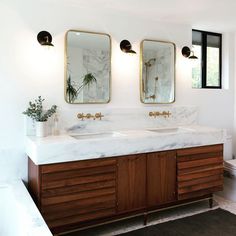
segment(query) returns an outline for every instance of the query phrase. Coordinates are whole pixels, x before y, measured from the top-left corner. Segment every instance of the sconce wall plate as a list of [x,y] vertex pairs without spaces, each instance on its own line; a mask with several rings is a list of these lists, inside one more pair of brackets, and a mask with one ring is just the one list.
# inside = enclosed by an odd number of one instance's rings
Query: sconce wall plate
[[[192,59],[198,59],[198,57],[194,55],[194,51],[189,48],[190,47],[184,46],[182,49],[182,54],[185,58]],[[191,54],[192,52],[192,56]]]
[[50,33],[46,31],[42,31],[38,33],[37,38],[38,42],[43,46],[54,46],[52,43],[52,37]]
[[185,45],[182,49],[182,55],[187,58],[190,56],[191,52],[190,48],[186,46]]
[[122,40],[120,44],[120,49],[125,53],[129,53],[136,54],[136,53],[133,49],[132,51],[132,46],[130,42],[127,40]]

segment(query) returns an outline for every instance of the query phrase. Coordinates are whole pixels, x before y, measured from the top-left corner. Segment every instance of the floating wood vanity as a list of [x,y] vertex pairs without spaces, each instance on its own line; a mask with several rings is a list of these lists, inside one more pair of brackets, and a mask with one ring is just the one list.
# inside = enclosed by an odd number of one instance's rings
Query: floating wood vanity
[[143,214],[146,222],[148,213],[154,211],[178,205],[205,199],[209,199],[210,207],[212,204],[212,194],[223,189],[223,144],[213,145],[173,150],[130,155],[124,156],[100,158],[95,159],[49,164],[35,165],[33,161],[29,158],[29,189],[36,203],[46,222],[53,233],[58,233],[84,227],[108,222],[124,218]]

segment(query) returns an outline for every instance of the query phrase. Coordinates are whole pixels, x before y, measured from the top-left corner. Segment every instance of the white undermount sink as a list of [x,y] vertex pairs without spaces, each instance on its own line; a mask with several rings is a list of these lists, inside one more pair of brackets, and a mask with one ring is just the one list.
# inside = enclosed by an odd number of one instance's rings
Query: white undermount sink
[[76,139],[80,139],[78,140],[85,139],[101,138],[117,137],[124,136],[124,134],[117,132],[103,132],[99,133],[94,133],[78,134],[71,134],[70,136]]
[[168,127],[164,128],[154,128],[146,129],[149,131],[159,133],[176,133],[189,131],[193,131],[193,129],[180,127]]

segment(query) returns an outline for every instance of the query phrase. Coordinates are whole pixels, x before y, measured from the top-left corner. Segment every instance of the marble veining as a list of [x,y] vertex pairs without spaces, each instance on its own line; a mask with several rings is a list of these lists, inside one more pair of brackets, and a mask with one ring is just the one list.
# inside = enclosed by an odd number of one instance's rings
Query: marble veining
[[[174,58],[173,54],[174,49],[173,45],[163,45],[155,49],[144,49],[143,58],[143,75],[145,96],[144,100],[148,103],[166,103],[174,101]],[[151,62],[149,61],[154,60],[154,62],[149,64],[151,66],[146,66],[146,63]],[[156,95],[153,100],[152,95]],[[157,42],[151,42],[154,44]]]
[[[85,133],[117,130],[133,130],[150,128],[157,127],[175,126],[186,125],[193,125],[198,123],[198,108],[195,106],[165,106],[151,107],[147,106],[140,108],[94,108],[92,105],[88,108],[82,107],[63,108],[62,110],[59,106],[59,124],[61,133],[75,132],[76,133]],[[94,114],[98,112],[101,112],[104,116],[101,121],[97,120],[95,121],[91,119],[82,121],[77,118],[77,113],[82,113],[86,114],[89,113]],[[31,136],[35,136],[35,126],[32,120],[25,118],[25,134]],[[154,111],[165,111],[163,110],[172,112],[170,118],[159,117],[157,118],[149,117],[149,112]],[[53,119],[48,120],[48,130],[50,135],[53,128]],[[69,116],[64,114],[71,114]]]
[[193,125],[191,126],[183,126],[180,132],[166,133],[160,133],[144,130],[118,131],[123,135],[111,137],[110,136],[101,138],[97,136],[91,138],[78,140],[72,137],[68,134],[57,136],[51,136],[44,138],[26,137],[26,153],[37,165],[70,161],[82,160],[106,157],[110,157],[141,153],[146,153],[151,152],[177,149],[191,147],[209,145],[223,143],[224,133],[223,129],[218,129],[201,126]]
[[[108,130],[129,130],[144,129],[152,127],[180,126],[181,125],[192,125],[197,124],[198,118],[198,108],[194,106],[161,106],[157,107],[130,108],[99,109],[105,117],[100,121],[86,120],[82,121],[72,118],[71,123],[74,125],[64,125],[63,129],[70,132],[92,132]],[[165,111],[171,111],[171,116],[168,118],[160,117],[156,118],[150,117],[148,115],[150,111]],[[98,110],[92,109],[81,109],[76,112],[93,113],[99,112]],[[76,117],[76,114],[73,116]]]
[[110,70],[110,55],[109,51],[101,50],[95,49],[97,50],[85,49],[83,51],[83,66],[85,71],[90,72],[92,71],[97,81],[97,82],[89,86],[84,87],[83,92],[83,102],[103,102],[109,100],[109,93],[110,91],[109,86],[110,80],[109,82]]

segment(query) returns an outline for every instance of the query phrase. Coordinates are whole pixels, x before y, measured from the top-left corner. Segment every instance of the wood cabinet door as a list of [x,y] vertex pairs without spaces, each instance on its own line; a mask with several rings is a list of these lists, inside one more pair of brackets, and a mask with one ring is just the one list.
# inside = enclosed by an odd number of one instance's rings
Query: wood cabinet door
[[176,200],[176,151],[164,151],[166,152],[151,153],[147,154],[147,203],[148,207],[152,207],[166,203],[171,202]]
[[146,154],[137,154],[139,155],[124,156],[118,158],[118,165],[117,188],[117,197],[118,213],[128,212],[130,211],[137,210],[145,208],[146,204]]

